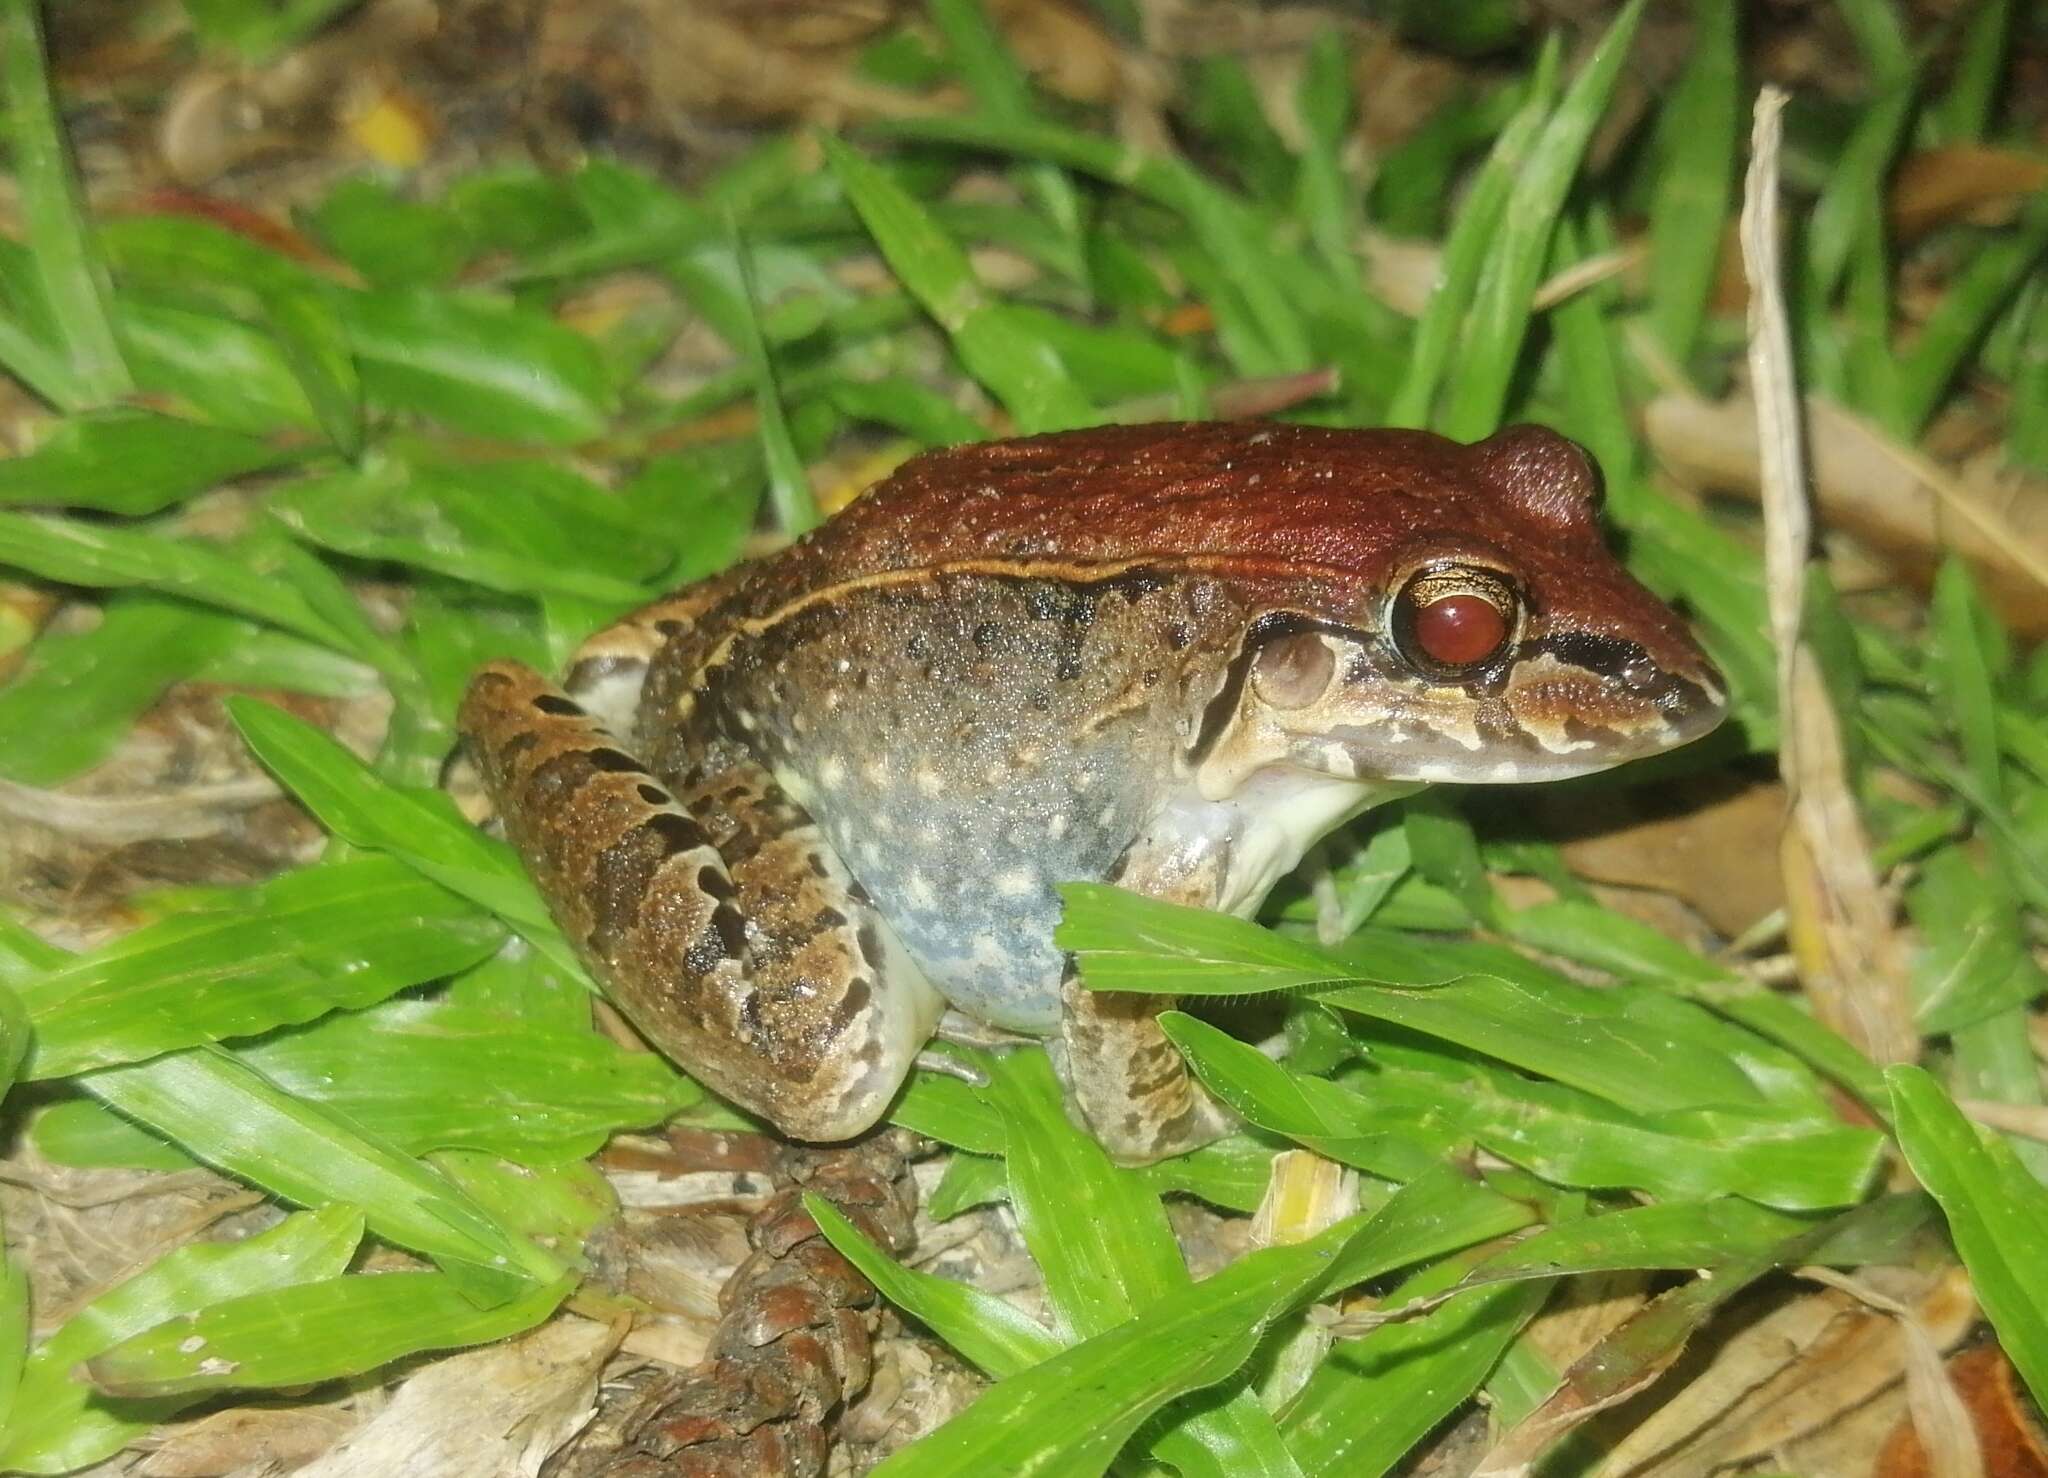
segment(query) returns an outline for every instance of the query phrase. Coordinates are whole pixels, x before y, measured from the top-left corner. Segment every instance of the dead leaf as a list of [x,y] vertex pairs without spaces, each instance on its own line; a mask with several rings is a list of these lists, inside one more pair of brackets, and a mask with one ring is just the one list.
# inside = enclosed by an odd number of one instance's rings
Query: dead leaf
[[[2048,1440],[2031,1411],[2010,1363],[1997,1344],[1985,1344],[1954,1356],[1947,1364],[1949,1379],[1961,1397],[1975,1429],[1983,1457],[1985,1478],[2048,1478]],[[1872,1478],[1937,1478],[1937,1470],[1928,1463],[1925,1447],[1911,1422],[1898,1424],[1880,1450]]]
[[624,1329],[564,1315],[515,1340],[470,1351],[427,1365],[407,1379],[379,1414],[320,1459],[298,1470],[300,1478],[351,1478],[364,1474],[403,1474],[415,1478],[534,1478],[545,1459],[587,1423],[594,1412],[598,1376]]
[[[1822,397],[1808,395],[1805,404],[1814,495],[1824,524],[1848,534],[1885,559],[1899,577],[1924,589],[1944,554],[1952,549],[1970,562],[1994,608],[2020,635],[2048,635],[2048,481],[2004,467],[1995,457],[1981,458],[1962,468],[1942,468]],[[1646,410],[1645,433],[1662,465],[1690,485],[1757,497],[1759,470],[1754,408],[1749,394],[1739,392],[1717,403],[1682,394],[1661,395]]]
[[355,1393],[334,1402],[239,1406],[216,1411],[196,1421],[173,1425],[159,1433],[163,1443],[135,1469],[146,1478],[207,1478],[246,1470],[290,1472],[321,1456],[362,1423],[363,1396]]
[[2025,199],[2048,184],[2048,163],[2035,154],[1980,144],[1956,144],[1907,154],[1892,174],[1886,214],[1893,233],[1900,241],[1911,241],[1940,226],[1961,220],[1979,224],[1998,224],[2010,219]]
[[1783,787],[1773,779],[1746,783],[1720,774],[1682,779],[1665,786],[1629,791],[1599,791],[1560,797],[1534,797],[1531,801],[1547,835],[1559,839],[1565,860],[1575,873],[1593,882],[1672,895],[1685,901],[1723,937],[1734,938],[1783,905],[1783,884],[1777,870],[1757,866],[1756,859],[1775,846],[1786,802]]
[[[1721,1340],[1692,1379],[1613,1444],[1599,1478],[1692,1478],[1783,1452],[1900,1382],[1903,1366],[1895,1320],[1870,1310],[1847,1294],[1830,1288],[1777,1305]],[[1966,1274],[1954,1266],[1936,1276],[1903,1269],[1865,1269],[1861,1276],[1906,1306],[1937,1347],[1953,1346],[1976,1324],[1977,1310]]]

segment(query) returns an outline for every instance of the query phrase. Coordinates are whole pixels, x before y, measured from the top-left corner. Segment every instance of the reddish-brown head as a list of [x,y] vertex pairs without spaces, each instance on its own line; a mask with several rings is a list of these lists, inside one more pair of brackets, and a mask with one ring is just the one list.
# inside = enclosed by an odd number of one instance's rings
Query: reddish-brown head
[[1254,611],[1233,676],[1245,710],[1223,732],[1287,742],[1291,762],[1375,779],[1471,781],[1534,780],[1581,773],[1686,742],[1714,727],[1725,711],[1722,680],[1673,612],[1629,575],[1606,547],[1598,517],[1600,477],[1581,448],[1543,427],[1515,426],[1468,447],[1422,431],[1334,429],[1240,422],[1115,427],[962,447],[919,456],[792,552],[794,579],[859,578],[935,566],[1069,568],[1077,578],[1142,564],[1218,577],[1243,592]]

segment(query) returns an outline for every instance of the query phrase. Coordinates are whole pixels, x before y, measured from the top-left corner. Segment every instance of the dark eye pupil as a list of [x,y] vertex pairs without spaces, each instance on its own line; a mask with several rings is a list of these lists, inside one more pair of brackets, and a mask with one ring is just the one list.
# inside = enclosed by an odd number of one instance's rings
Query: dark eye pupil
[[1491,656],[1507,637],[1507,621],[1501,610],[1480,596],[1454,593],[1416,608],[1413,621],[1414,642],[1429,659],[1447,666],[1468,666]]

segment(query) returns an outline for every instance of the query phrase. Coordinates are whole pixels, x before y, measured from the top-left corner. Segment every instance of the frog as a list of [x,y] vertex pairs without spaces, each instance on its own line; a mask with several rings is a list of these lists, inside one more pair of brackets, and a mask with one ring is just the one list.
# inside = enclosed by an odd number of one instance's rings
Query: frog
[[1313,845],[1369,808],[1434,785],[1516,785],[1575,777],[1684,745],[1713,729],[1727,712],[1727,685],[1677,613],[1627,572],[1602,534],[1602,477],[1582,447],[1548,428],[1520,424],[1468,445],[1423,431],[1247,421],[1105,426],[923,451],[795,542],[651,603],[587,640],[559,683],[510,660],[488,663],[470,681],[457,723],[505,831],[555,919],[607,996],[656,1049],[730,1102],[798,1141],[845,1141],[881,1119],[941,1025],[1048,1045],[1073,1114],[1120,1163],[1141,1164],[1214,1140],[1234,1122],[1193,1076],[1157,1020],[1175,998],[1090,989],[1056,939],[1063,883],[1103,882],[1154,898],[1249,918]]

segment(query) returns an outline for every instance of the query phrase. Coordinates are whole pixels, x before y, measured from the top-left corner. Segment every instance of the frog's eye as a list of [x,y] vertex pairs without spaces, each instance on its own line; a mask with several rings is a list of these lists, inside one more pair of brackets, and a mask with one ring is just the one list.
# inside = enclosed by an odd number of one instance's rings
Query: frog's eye
[[1390,628],[1401,655],[1419,671],[1429,676],[1454,677],[1484,666],[1500,654],[1514,632],[1519,601],[1512,584],[1496,571],[1476,566],[1433,564],[1412,574],[1392,603]]
[[1286,710],[1300,709],[1317,700],[1328,688],[1336,668],[1336,655],[1329,641],[1317,632],[1307,631],[1278,636],[1262,643],[1253,657],[1250,682],[1260,699],[1273,707]]

